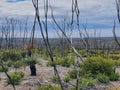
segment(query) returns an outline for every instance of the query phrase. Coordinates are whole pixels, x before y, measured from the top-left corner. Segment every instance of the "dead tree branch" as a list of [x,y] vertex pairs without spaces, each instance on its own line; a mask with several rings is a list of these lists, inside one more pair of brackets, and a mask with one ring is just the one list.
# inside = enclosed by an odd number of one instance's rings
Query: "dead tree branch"
[[[42,25],[39,13],[38,0],[32,0],[33,5],[35,9],[36,14],[35,17],[37,17],[37,20],[40,28],[41,34],[45,44],[46,49],[49,55],[52,62],[53,62],[54,72],[57,77],[62,90],[64,90],[61,78],[60,77],[58,71],[54,62],[53,54],[51,48],[50,43],[49,45],[48,32],[48,23],[47,25],[48,21],[48,0],[45,0],[44,3],[44,9],[45,15],[44,28]],[[43,33],[43,29],[45,29],[45,34]]]

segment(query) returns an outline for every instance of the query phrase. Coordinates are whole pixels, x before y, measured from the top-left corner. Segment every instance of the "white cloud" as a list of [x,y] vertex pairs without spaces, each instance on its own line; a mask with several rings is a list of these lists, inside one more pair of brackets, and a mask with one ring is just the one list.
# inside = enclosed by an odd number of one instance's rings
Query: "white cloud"
[[[110,1],[106,0],[78,0],[79,6],[81,13],[83,16],[87,16],[87,17],[92,15],[94,16],[98,16],[96,15],[100,16],[100,15],[102,16],[107,15],[111,16],[109,15],[113,15],[113,12],[115,12],[115,5],[114,0],[108,0]],[[32,4],[32,2],[33,1],[29,0],[10,3],[5,1],[6,0],[1,0],[0,3],[0,11],[2,11],[2,13],[0,15],[34,15],[34,8]],[[66,11],[70,11],[71,9],[71,1],[73,0],[49,0],[49,4],[52,6],[53,6],[54,11],[59,14],[65,14]],[[39,0],[39,4],[40,8],[38,9],[40,9],[40,13],[43,13],[43,1],[41,0]]]
[[11,16],[24,15],[33,15],[34,13],[34,7],[33,9],[32,5],[33,7],[32,2],[28,1],[20,2],[10,3],[3,0],[1,1],[0,2],[0,12],[1,10],[0,16]]
[[[86,23],[86,20],[93,25],[93,24],[97,25],[101,24],[105,25],[109,25],[110,27],[107,28],[105,29],[105,28],[101,26],[99,27],[104,30],[101,31],[105,32],[103,31],[107,32],[102,34],[107,35],[107,33],[110,33],[111,36],[111,33],[110,28],[111,27],[113,26],[113,20],[116,19],[116,11],[115,0],[78,0],[79,7],[80,11],[80,23]],[[6,2],[6,0],[0,0],[0,17],[6,16],[9,17],[9,16],[12,17],[19,17],[23,16],[23,17],[27,15],[28,16],[34,16],[35,13],[34,8],[32,2],[32,0],[26,0],[17,2],[17,0],[14,1],[16,2]],[[60,19],[64,17],[62,16],[60,15],[66,15],[67,12],[70,16],[71,6],[71,4],[72,0],[49,0],[49,4],[53,7],[54,13],[57,16],[56,19]],[[44,16],[44,10],[42,9],[44,9],[43,5],[44,7],[44,2],[43,0],[39,0],[39,5],[40,15]],[[89,30],[90,32],[92,31],[90,30]],[[49,14],[50,16],[50,11]],[[77,36],[77,33],[76,34]]]

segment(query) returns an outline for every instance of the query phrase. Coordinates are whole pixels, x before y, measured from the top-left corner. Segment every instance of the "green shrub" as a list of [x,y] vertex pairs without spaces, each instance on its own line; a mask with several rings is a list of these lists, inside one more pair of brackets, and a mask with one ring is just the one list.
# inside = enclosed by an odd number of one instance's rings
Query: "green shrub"
[[77,70],[73,69],[73,70],[68,71],[68,73],[71,79],[76,79],[77,77]]
[[63,80],[64,82],[68,83],[70,80],[70,76],[68,75],[64,77]]
[[106,84],[110,82],[109,77],[104,74],[98,74],[97,76],[97,80],[102,83],[105,83]]
[[116,66],[120,66],[120,58],[119,60],[115,60],[115,64]]
[[2,62],[4,66],[5,65],[9,67],[11,67],[13,63],[11,60],[7,60],[9,61],[4,61]]
[[10,60],[14,61],[19,60],[21,59],[21,55],[19,49],[18,51],[16,50],[4,50],[2,53],[1,58],[3,61],[7,61]]
[[97,80],[92,78],[81,78],[80,77],[79,82],[81,88],[91,87],[95,86],[95,85],[97,82]]
[[109,78],[111,81],[115,81],[119,80],[120,75],[118,73],[114,73],[114,72],[110,74]]
[[87,73],[88,72],[94,74],[92,75],[96,75],[100,73],[107,75],[109,75],[115,70],[113,69],[114,65],[115,65],[113,60],[106,59],[99,57],[90,57],[92,58],[88,58],[84,63],[83,61],[83,67],[82,68],[85,73]]
[[27,52],[26,51],[22,51],[21,54],[22,58],[25,58],[27,54]]
[[54,75],[50,78],[53,83],[58,83],[59,82],[57,76]]
[[50,60],[47,62],[47,66],[53,66],[54,64],[55,63],[56,64],[54,60],[54,63]]
[[87,55],[86,50],[80,50],[78,51],[83,57],[87,57]]
[[114,60],[119,60],[120,56],[118,55],[112,54],[114,55],[110,55],[109,57]]
[[[66,67],[70,67],[71,65],[71,63],[72,65],[74,61],[74,57],[72,56],[68,56],[64,57],[58,58],[59,57],[55,58],[54,62],[56,65],[60,65]],[[47,66],[53,66],[53,63],[50,59],[47,64]]]
[[[9,74],[12,80],[12,83],[15,83],[13,84],[18,85],[24,76],[23,72],[13,72],[15,73],[11,73]],[[10,80],[9,79],[8,77],[6,80],[7,84],[11,84]]]
[[23,61],[23,63],[27,65],[31,65],[32,64],[33,65],[37,63],[37,59],[33,57],[27,57],[29,58],[25,58]]
[[43,51],[42,49],[40,53],[41,57],[46,58],[48,57],[48,54],[44,48]]
[[91,73],[84,73],[82,77],[87,78],[91,77],[95,78],[93,74]]
[[74,57],[70,56],[67,56],[63,58],[60,63],[62,66],[68,67],[72,66],[70,65],[73,64],[74,60]]
[[13,64],[14,68],[19,68],[23,65],[22,61],[15,61]]
[[[8,69],[8,66],[4,65],[5,71],[8,71],[9,67]],[[4,68],[3,70],[2,66],[0,66],[0,72],[4,72]]]
[[41,86],[37,89],[40,90],[62,90],[60,86],[56,86],[46,85],[45,86]]

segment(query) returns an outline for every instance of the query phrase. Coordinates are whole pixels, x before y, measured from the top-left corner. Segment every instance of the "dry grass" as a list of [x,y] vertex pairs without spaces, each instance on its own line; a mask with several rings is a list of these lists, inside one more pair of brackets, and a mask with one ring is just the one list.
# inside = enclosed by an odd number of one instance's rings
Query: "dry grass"
[[116,86],[118,87],[108,88],[105,90],[120,90],[120,86]]

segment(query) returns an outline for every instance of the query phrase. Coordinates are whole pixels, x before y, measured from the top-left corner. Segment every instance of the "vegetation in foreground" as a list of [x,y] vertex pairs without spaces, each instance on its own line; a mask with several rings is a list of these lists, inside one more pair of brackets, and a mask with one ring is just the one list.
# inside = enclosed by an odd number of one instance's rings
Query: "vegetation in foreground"
[[[119,74],[115,72],[115,68],[120,65],[119,63],[120,61],[119,59],[112,59],[114,58],[112,57],[103,57],[98,54],[97,53],[100,51],[96,51],[98,52],[94,55],[92,57],[91,54],[87,58],[84,54],[86,54],[87,53],[82,53],[82,55],[86,57],[84,57],[85,58],[84,62],[79,62],[79,64],[78,68],[74,67],[77,59],[73,53],[70,57],[69,55],[71,54],[65,54],[67,55],[61,58],[57,57],[57,55],[55,55],[55,59],[54,63],[60,67],[64,67],[69,69],[66,75],[62,76],[62,81],[63,83],[69,85],[65,88],[69,90],[74,90],[75,88],[75,86],[69,86],[71,82],[75,85],[75,82],[74,82],[79,76],[79,89],[82,90],[86,89],[87,88],[95,88],[99,83],[108,84],[112,81],[118,81],[120,76],[119,75]],[[54,64],[50,61],[48,56],[46,56],[43,52],[43,55],[38,51],[31,56],[33,57],[29,57],[27,54],[27,51],[15,50],[4,50],[0,52],[1,59],[4,65],[5,69],[5,71],[7,71],[12,80],[12,82],[16,85],[20,85],[25,75],[21,70],[19,73],[18,69],[22,67],[26,67],[31,64],[38,64],[42,61],[37,60],[41,58],[42,59],[46,62],[46,67],[52,67],[52,64]],[[40,86],[38,89],[39,90],[61,90],[60,86],[58,86],[59,83],[57,78],[54,74],[50,79],[51,79],[51,84],[49,85]],[[15,68],[15,71],[13,72],[9,72],[10,69],[8,68]],[[6,82],[7,84],[11,84],[11,83],[8,78],[6,78]],[[0,72],[4,72],[3,68],[1,66],[0,68]],[[117,57],[118,58],[118,56],[119,52],[117,50],[117,54],[115,53]],[[44,60],[44,57],[46,57],[48,58]],[[79,52],[83,52],[83,50],[82,50]],[[78,72],[79,70],[79,74],[78,76]],[[111,52],[113,55],[112,51]],[[108,90],[110,89],[109,87]],[[70,51],[69,53],[71,53]]]

